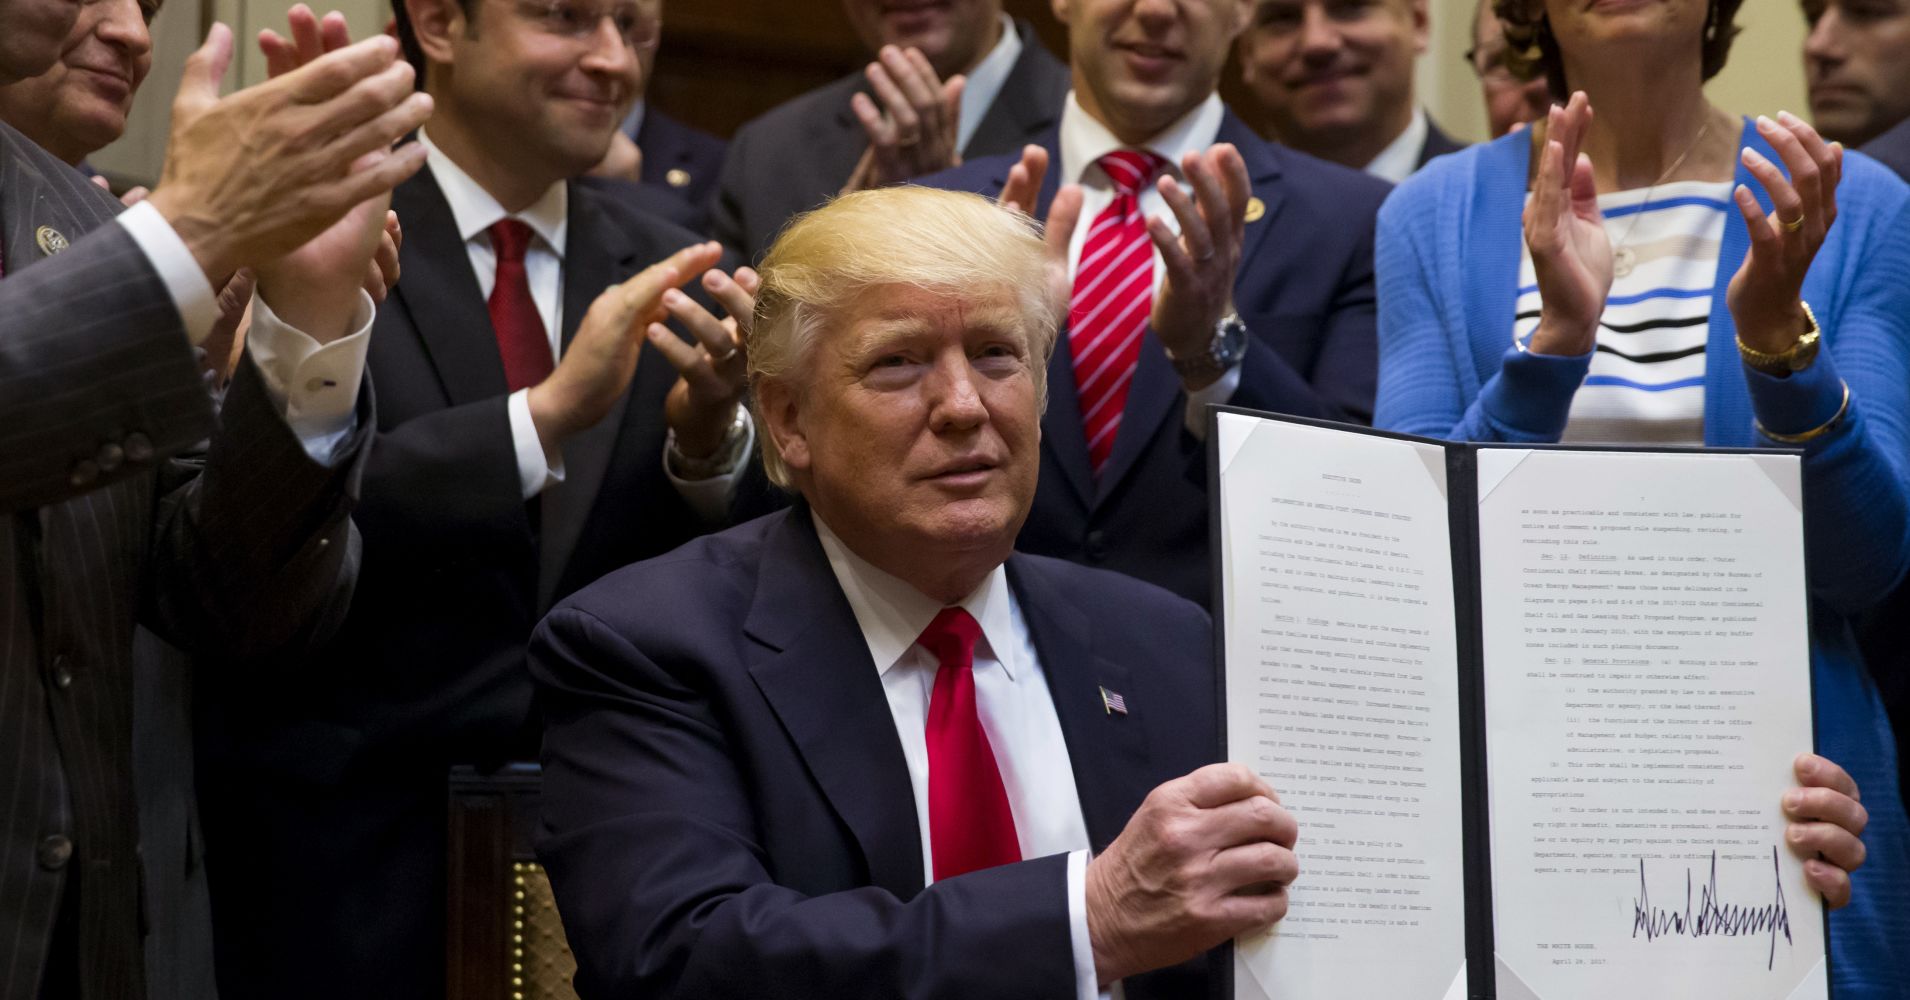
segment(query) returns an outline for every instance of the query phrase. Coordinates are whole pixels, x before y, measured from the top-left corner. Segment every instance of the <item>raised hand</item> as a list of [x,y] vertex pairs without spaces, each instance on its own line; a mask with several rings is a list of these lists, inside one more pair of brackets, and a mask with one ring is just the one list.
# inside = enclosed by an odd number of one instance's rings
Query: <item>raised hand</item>
[[431,98],[412,89],[413,73],[390,38],[380,36],[325,54],[277,78],[224,97],[217,92],[234,50],[230,30],[215,24],[204,45],[189,59],[173,109],[173,129],[161,181],[149,200],[171,224],[215,285],[242,265],[262,265],[307,242],[354,207],[387,192],[423,164],[424,150],[410,147],[387,153],[391,143],[423,122],[431,110]]
[[[1181,169],[1195,192],[1192,199],[1172,177],[1162,176],[1156,186],[1180,225],[1178,238],[1162,217],[1152,215],[1147,221],[1149,236],[1160,255],[1166,276],[1153,305],[1151,324],[1166,350],[1177,359],[1200,355],[1211,346],[1219,321],[1233,310],[1232,291],[1238,270],[1251,185],[1243,159],[1233,145],[1222,142],[1201,153],[1185,154]],[[1210,384],[1219,375],[1209,375],[1184,388],[1195,390]]]
[[916,48],[901,49],[891,44],[880,49],[877,61],[867,66],[866,75],[880,104],[861,92],[851,98],[851,109],[866,132],[870,143],[842,193],[876,188],[909,180],[960,164],[957,145],[960,99],[966,79],[959,75],[941,82],[926,57]]
[[1793,767],[1800,786],[1787,792],[1782,807],[1788,819],[1786,840],[1792,851],[1804,859],[1805,880],[1823,896],[1829,909],[1841,908],[1851,900],[1850,874],[1864,863],[1867,851],[1861,839],[1868,819],[1856,782],[1840,766],[1816,754],[1804,753],[1797,757]]
[[531,416],[547,455],[555,462],[564,439],[602,420],[633,377],[646,328],[668,316],[663,301],[665,292],[710,269],[721,256],[721,245],[711,242],[689,246],[602,293],[592,304],[551,375],[527,392]]
[[1750,234],[1750,250],[1727,288],[1727,299],[1740,339],[1751,348],[1767,353],[1781,353],[1794,345],[1807,326],[1800,300],[1801,285],[1837,214],[1836,191],[1841,178],[1843,146],[1826,142],[1810,125],[1787,113],[1781,113],[1778,122],[1761,116],[1756,123],[1760,134],[1775,148],[1789,173],[1788,179],[1766,158],[1748,147],[1741,152],[1742,162],[1769,194],[1774,210],[1766,214],[1748,188],[1740,184],[1732,193]]
[[1591,161],[1579,151],[1593,116],[1586,94],[1576,91],[1565,107],[1553,106],[1549,113],[1544,147],[1524,215],[1524,234],[1532,259],[1542,301],[1540,323],[1526,346],[1536,354],[1580,356],[1594,349],[1598,326],[1613,280],[1613,253],[1599,208]]
[[[1074,231],[1078,224],[1083,202],[1083,192],[1077,184],[1061,185],[1051,205],[1043,227],[1047,272],[1052,301],[1056,303],[1064,323],[1071,298],[1072,281],[1068,258]],[[997,204],[1032,217],[1036,214],[1039,196],[1049,164],[1049,155],[1043,147],[1031,144],[1024,147],[1020,161],[1011,168],[1007,179],[997,198]]]
[[704,458],[716,453],[725,440],[746,389],[747,363],[745,347],[761,279],[753,269],[743,266],[732,276],[712,268],[703,275],[702,284],[728,315],[720,321],[693,298],[673,288],[663,293],[662,304],[696,338],[697,344],[686,343],[661,322],[648,325],[647,338],[680,374],[665,401],[666,422],[674,433],[677,449],[687,458]]
[[1090,862],[1086,873],[1087,923],[1100,984],[1181,962],[1235,936],[1266,929],[1287,913],[1286,887],[1300,870],[1293,850],[1298,830],[1295,820],[1279,803],[1276,793],[1242,764],[1213,764],[1153,789],[1113,843]]

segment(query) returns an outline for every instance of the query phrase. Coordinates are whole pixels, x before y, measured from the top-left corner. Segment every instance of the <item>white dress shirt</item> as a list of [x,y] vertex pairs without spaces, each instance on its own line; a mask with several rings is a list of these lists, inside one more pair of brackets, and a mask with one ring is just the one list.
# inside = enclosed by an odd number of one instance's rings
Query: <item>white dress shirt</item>
[[[350,437],[356,426],[356,408],[375,310],[369,295],[360,289],[349,327],[353,333],[323,345],[305,333],[283,322],[258,294],[254,295],[252,321],[246,336],[247,348],[269,394],[313,460],[330,465],[335,459],[337,446]],[[116,217],[155,268],[179,312],[190,343],[196,347],[208,337],[218,317],[217,295],[189,248],[151,202],[141,202]]]
[[1419,157],[1429,133],[1429,121],[1422,107],[1415,106],[1411,120],[1405,130],[1364,167],[1365,172],[1397,185],[1418,169]]
[[[1082,211],[1069,247],[1069,274],[1076,272],[1092,220],[1112,202],[1116,192],[1112,181],[1097,163],[1100,157],[1116,150],[1132,148],[1082,108],[1072,90],[1066,99],[1060,123],[1060,182],[1079,184],[1083,191]],[[1208,98],[1140,147],[1161,157],[1166,163],[1162,173],[1185,185],[1179,162],[1187,152],[1203,152],[1216,143],[1225,109],[1217,93]],[[1240,365],[1236,364],[1209,386],[1189,394],[1185,425],[1197,436],[1204,437],[1206,405],[1227,403],[1240,383]],[[1143,216],[1159,216],[1173,233],[1181,232],[1178,219],[1153,184],[1142,189],[1137,199]],[[1166,274],[1159,252],[1154,249],[1154,290],[1157,297]]]
[[997,98],[1023,51],[1023,45],[1012,19],[1004,14],[999,16],[1002,27],[1002,34],[996,45],[967,75],[959,107],[957,150],[965,150],[982,120]]
[[[553,362],[561,358],[563,264],[567,237],[568,184],[557,182],[530,206],[518,213],[507,213],[496,199],[429,139],[421,128],[418,140],[427,150],[427,164],[450,208],[483,297],[488,301],[496,281],[496,256],[489,233],[490,226],[508,217],[524,222],[534,235],[525,253],[526,279],[551,348]],[[562,463],[550,465],[530,414],[527,388],[513,391],[506,402],[523,496],[528,499],[564,477]],[[665,461],[666,474],[685,501],[705,520],[720,520],[724,516],[740,470],[753,442],[753,429],[744,410],[744,443],[734,452],[743,458],[722,474],[696,482],[679,478]]]
[[[1111,995],[1099,992],[1087,926],[1085,880],[1090,845],[1066,743],[1035,647],[1003,568],[998,566],[982,585],[960,603],[982,627],[972,660],[977,711],[1000,771],[1024,860],[1066,852],[1071,941],[1079,1000]],[[928,754],[925,727],[939,660],[915,641],[944,606],[858,556],[818,517],[814,522],[832,570],[851,607],[881,679],[908,766],[921,841],[924,884],[934,882],[928,803]]]

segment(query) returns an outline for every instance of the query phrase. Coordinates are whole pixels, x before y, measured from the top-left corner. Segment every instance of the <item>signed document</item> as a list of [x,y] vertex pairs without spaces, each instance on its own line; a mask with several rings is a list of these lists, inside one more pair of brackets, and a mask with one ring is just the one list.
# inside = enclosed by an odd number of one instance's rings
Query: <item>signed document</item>
[[1798,458],[1783,453],[1476,447],[1221,409],[1211,429],[1226,756],[1262,773],[1301,823],[1300,866],[1287,917],[1267,935],[1235,942],[1234,996],[1283,1000],[1644,997],[1823,998],[1827,992],[1824,910],[1783,841],[1780,802],[1795,754],[1813,746]]

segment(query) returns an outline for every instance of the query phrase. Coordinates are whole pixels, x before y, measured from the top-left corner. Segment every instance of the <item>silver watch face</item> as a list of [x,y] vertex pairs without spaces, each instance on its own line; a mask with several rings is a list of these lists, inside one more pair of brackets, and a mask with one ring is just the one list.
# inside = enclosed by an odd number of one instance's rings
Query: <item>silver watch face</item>
[[1213,352],[1215,359],[1224,367],[1230,367],[1241,359],[1246,352],[1248,332],[1244,323],[1237,314],[1229,314],[1217,323]]

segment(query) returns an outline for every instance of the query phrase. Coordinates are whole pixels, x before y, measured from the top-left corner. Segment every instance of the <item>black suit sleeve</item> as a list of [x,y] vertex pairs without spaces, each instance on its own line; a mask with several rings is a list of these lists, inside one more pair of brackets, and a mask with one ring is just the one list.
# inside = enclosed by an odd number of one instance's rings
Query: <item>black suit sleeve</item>
[[[154,462],[203,440],[211,425],[211,405],[175,305],[156,271],[123,227],[108,224],[91,233],[54,258],[27,264],[26,250],[9,246],[8,274],[0,284],[0,497],[9,513],[46,505],[107,485],[121,477],[151,472]],[[123,455],[100,462],[101,450],[110,443]]]
[[355,584],[360,545],[350,517],[367,457],[374,417],[369,380],[361,391],[354,431],[330,465],[314,461],[275,405],[248,353],[235,373],[201,469],[195,460],[174,461],[163,469],[152,560],[155,584],[145,588],[148,620],[156,630],[206,652],[242,659],[321,642],[342,622]]
[[1072,997],[1074,986],[1066,890],[1066,856],[1058,855],[942,880],[907,901],[873,886],[812,897],[778,883],[761,846],[751,796],[777,794],[776,788],[751,788],[720,712],[663,658],[646,655],[597,618],[575,608],[558,608],[533,638],[531,657],[545,714],[543,826],[539,852],[550,872],[579,968],[577,987],[586,1000],[616,997],[701,998],[714,996],[868,998]]
[[508,412],[508,396],[498,396],[419,415],[377,435],[367,469],[367,498],[358,515],[365,532],[380,550],[391,553],[428,552],[440,555],[461,550],[498,551],[520,546],[527,535],[526,510]]
[[1315,339],[1319,345],[1305,373],[1254,335],[1242,365],[1240,384],[1230,401],[1234,405],[1301,416],[1316,417],[1367,424],[1371,422],[1377,379],[1377,311],[1372,227],[1369,223],[1350,247],[1325,314],[1304,316],[1257,316],[1242,314],[1253,334],[1271,333],[1286,323],[1319,328],[1315,334],[1295,336],[1291,328],[1283,332],[1287,341]]

